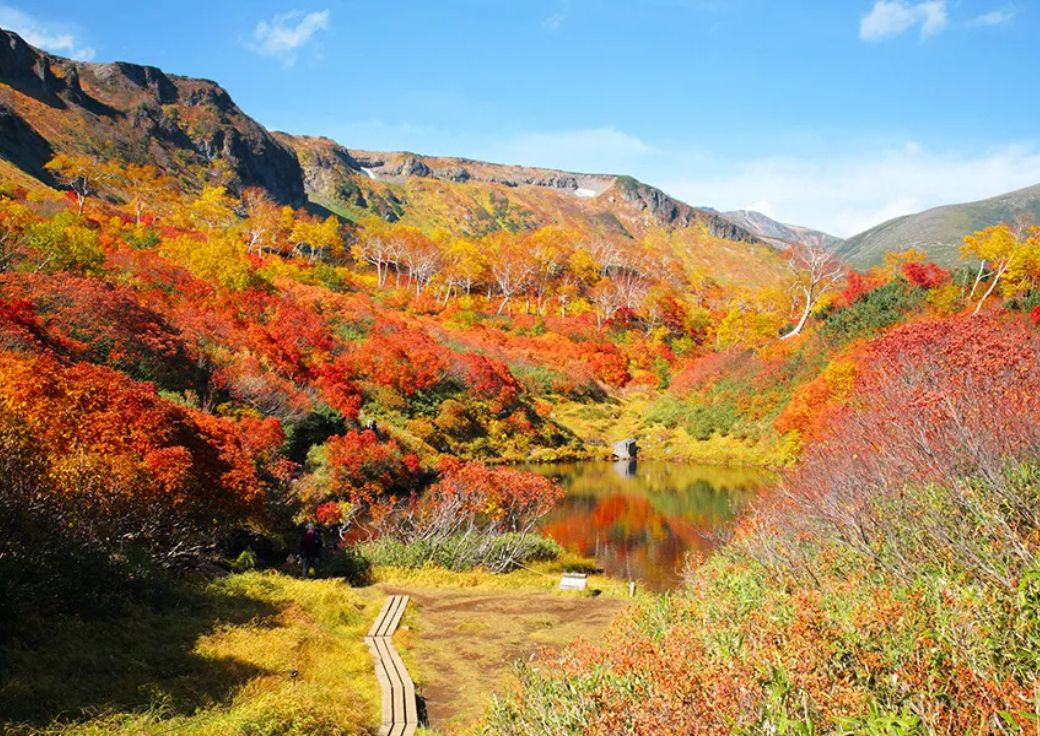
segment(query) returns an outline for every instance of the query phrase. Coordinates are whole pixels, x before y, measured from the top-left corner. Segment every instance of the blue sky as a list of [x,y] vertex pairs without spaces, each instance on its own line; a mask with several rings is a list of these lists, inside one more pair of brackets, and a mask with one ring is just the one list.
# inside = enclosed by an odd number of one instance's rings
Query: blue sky
[[270,128],[332,137],[351,148],[408,150],[588,171],[632,174],[696,205],[759,209],[776,218],[849,235],[889,217],[948,202],[971,200],[1040,182],[1040,100],[1033,90],[1040,67],[1040,4],[1032,0],[475,0],[303,0],[231,2],[78,2],[0,0],[0,24],[57,53],[95,61],[126,60],[220,81],[245,111]]

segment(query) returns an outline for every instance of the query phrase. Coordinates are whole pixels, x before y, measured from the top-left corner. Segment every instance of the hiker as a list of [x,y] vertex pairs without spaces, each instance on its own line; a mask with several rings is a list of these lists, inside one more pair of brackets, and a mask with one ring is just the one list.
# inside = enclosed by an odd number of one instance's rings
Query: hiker
[[309,570],[312,566],[316,566],[322,551],[322,541],[320,533],[314,523],[308,523],[303,534],[301,541],[301,553],[302,575],[304,578],[308,577]]

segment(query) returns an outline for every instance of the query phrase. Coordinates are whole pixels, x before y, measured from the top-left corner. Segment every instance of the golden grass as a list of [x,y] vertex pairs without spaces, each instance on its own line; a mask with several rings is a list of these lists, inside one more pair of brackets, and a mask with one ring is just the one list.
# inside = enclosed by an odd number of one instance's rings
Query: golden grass
[[557,649],[579,638],[597,638],[617,613],[634,601],[652,594],[638,589],[636,599],[629,597],[627,582],[591,573],[587,592],[559,591],[558,586],[562,571],[591,568],[592,560],[567,552],[555,561],[538,563],[509,573],[495,574],[480,570],[457,572],[431,567],[416,570],[383,566],[373,570],[378,587],[388,592],[410,594],[411,601],[394,642],[426,703],[431,726],[420,734],[461,734],[475,727],[494,695],[504,693],[511,681],[513,664],[545,648]]
[[595,565],[592,560],[566,551],[556,560],[536,563],[508,573],[492,573],[479,569],[461,572],[457,572],[433,566],[417,569],[383,566],[373,568],[374,579],[379,583],[393,586],[414,586],[426,588],[442,588],[456,590],[533,592],[544,593],[565,598],[577,596],[590,597],[629,598],[627,582],[601,574],[590,574],[588,578],[588,590],[583,593],[558,590],[561,573],[566,571],[591,569]]
[[299,580],[276,573],[251,572],[224,578],[201,588],[181,605],[159,611],[140,609],[125,617],[95,622],[58,621],[41,640],[5,652],[7,669],[0,684],[0,713],[21,715],[20,723],[0,721],[3,733],[59,733],[86,736],[105,734],[194,734],[202,736],[233,734],[367,734],[378,721],[378,688],[372,672],[372,661],[362,638],[382,605],[383,596],[377,589],[356,590],[337,580]]
[[120,617],[97,621],[55,620],[43,635],[4,650],[5,670],[0,679],[0,732],[7,734],[67,734],[71,736],[190,734],[197,736],[252,735],[365,734],[374,732],[380,695],[363,638],[390,589],[409,591],[417,602],[406,613],[395,642],[418,685],[441,699],[431,709],[451,716],[448,732],[474,721],[508,681],[512,661],[545,646],[556,647],[582,636],[596,635],[629,600],[625,582],[591,574],[588,594],[557,591],[560,572],[589,564],[589,560],[567,554],[559,560],[504,574],[423,569],[376,568],[377,586],[354,590],[340,580],[301,580],[273,572],[248,572],[185,588],[175,604],[156,610],[141,606]]
[[641,458],[647,459],[718,465],[776,468],[786,466],[795,460],[799,449],[790,438],[770,438],[755,442],[715,434],[707,440],[697,440],[682,427],[670,428],[647,420],[650,407],[662,395],[656,391],[621,392],[611,403],[589,404],[561,401],[554,406],[552,419],[581,439],[586,446],[599,446],[605,458],[614,442],[631,437],[638,438]]

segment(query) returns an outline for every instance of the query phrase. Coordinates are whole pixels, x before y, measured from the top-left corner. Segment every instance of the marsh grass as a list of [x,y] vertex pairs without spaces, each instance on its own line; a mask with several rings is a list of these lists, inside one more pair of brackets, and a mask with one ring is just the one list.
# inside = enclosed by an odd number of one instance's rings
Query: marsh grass
[[[601,595],[614,598],[629,598],[627,582],[602,574],[591,559],[565,551],[553,560],[533,563],[507,573],[493,573],[479,568],[463,571],[454,571],[432,565],[418,568],[390,566],[377,566],[373,568],[373,576],[376,582],[389,585],[488,591],[542,592],[567,597],[581,596],[594,597]],[[560,591],[558,587],[562,573],[575,571],[588,573],[588,589],[584,592]],[[637,589],[637,599],[647,595],[646,591]]]
[[30,733],[87,736],[114,734],[334,734],[365,733],[377,721],[378,691],[362,636],[378,611],[383,595],[375,589],[357,590],[338,580],[299,580],[276,573],[249,572],[186,587],[176,604],[158,609],[140,607],[110,620],[57,619],[4,649],[0,688],[0,732],[17,736]]
[[[742,420],[745,425],[738,434],[723,434],[712,424],[703,424],[704,414],[708,409],[695,398],[683,398],[651,392],[631,392],[610,403],[590,404],[562,401],[554,405],[553,420],[584,441],[592,458],[609,459],[611,443],[629,437],[638,437],[641,458],[730,466],[782,467],[794,460],[794,449],[771,428],[772,414],[753,420]],[[693,416],[699,417],[696,428],[687,426]],[[752,395],[755,391],[748,385],[741,395]],[[783,402],[778,398],[771,412],[775,413]]]

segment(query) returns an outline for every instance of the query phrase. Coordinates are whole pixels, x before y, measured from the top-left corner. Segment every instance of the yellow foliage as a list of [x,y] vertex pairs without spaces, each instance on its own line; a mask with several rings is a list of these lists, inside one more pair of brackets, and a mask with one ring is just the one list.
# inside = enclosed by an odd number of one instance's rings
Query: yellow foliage
[[200,240],[187,236],[165,241],[160,247],[161,254],[192,272],[197,277],[231,290],[242,290],[251,284],[255,277],[242,251],[242,247],[237,238],[225,233]]
[[818,315],[828,310],[838,297],[840,295],[832,291],[824,294],[819,298],[812,310],[812,315]]
[[579,297],[570,302],[568,306],[568,314],[578,316],[585,314],[590,314],[594,312],[594,307],[589,301],[584,298]]
[[844,401],[852,392],[855,380],[856,366],[851,360],[835,360],[828,364],[824,370],[822,376],[830,392],[830,398],[835,401]]
[[[293,218],[292,209],[283,208],[283,227],[291,223],[291,227],[286,228],[289,232],[289,241],[298,249],[303,246],[307,246],[313,254],[322,253],[334,258],[342,256],[344,252],[344,245],[339,222],[335,216],[330,215],[324,220],[319,220],[309,217]],[[288,215],[284,212],[288,209]]]
[[1029,237],[1018,243],[1011,253],[1002,288],[1005,295],[1019,295],[1040,288],[1040,227],[1034,227],[1030,229]]
[[1006,224],[1000,224],[965,236],[961,248],[961,254],[963,258],[973,258],[988,262],[1001,262],[1010,258],[1018,243],[1014,234]]
[[782,317],[774,312],[749,309],[739,305],[732,307],[716,327],[716,341],[719,348],[733,346],[757,347],[770,340],[775,339],[784,322]]
[[952,283],[948,283],[927,291],[926,301],[936,313],[945,316],[955,314],[963,308],[964,298],[962,288]]
[[592,283],[598,278],[600,271],[600,266],[593,257],[586,249],[578,248],[569,256],[568,264],[571,271],[579,280],[585,283]]

